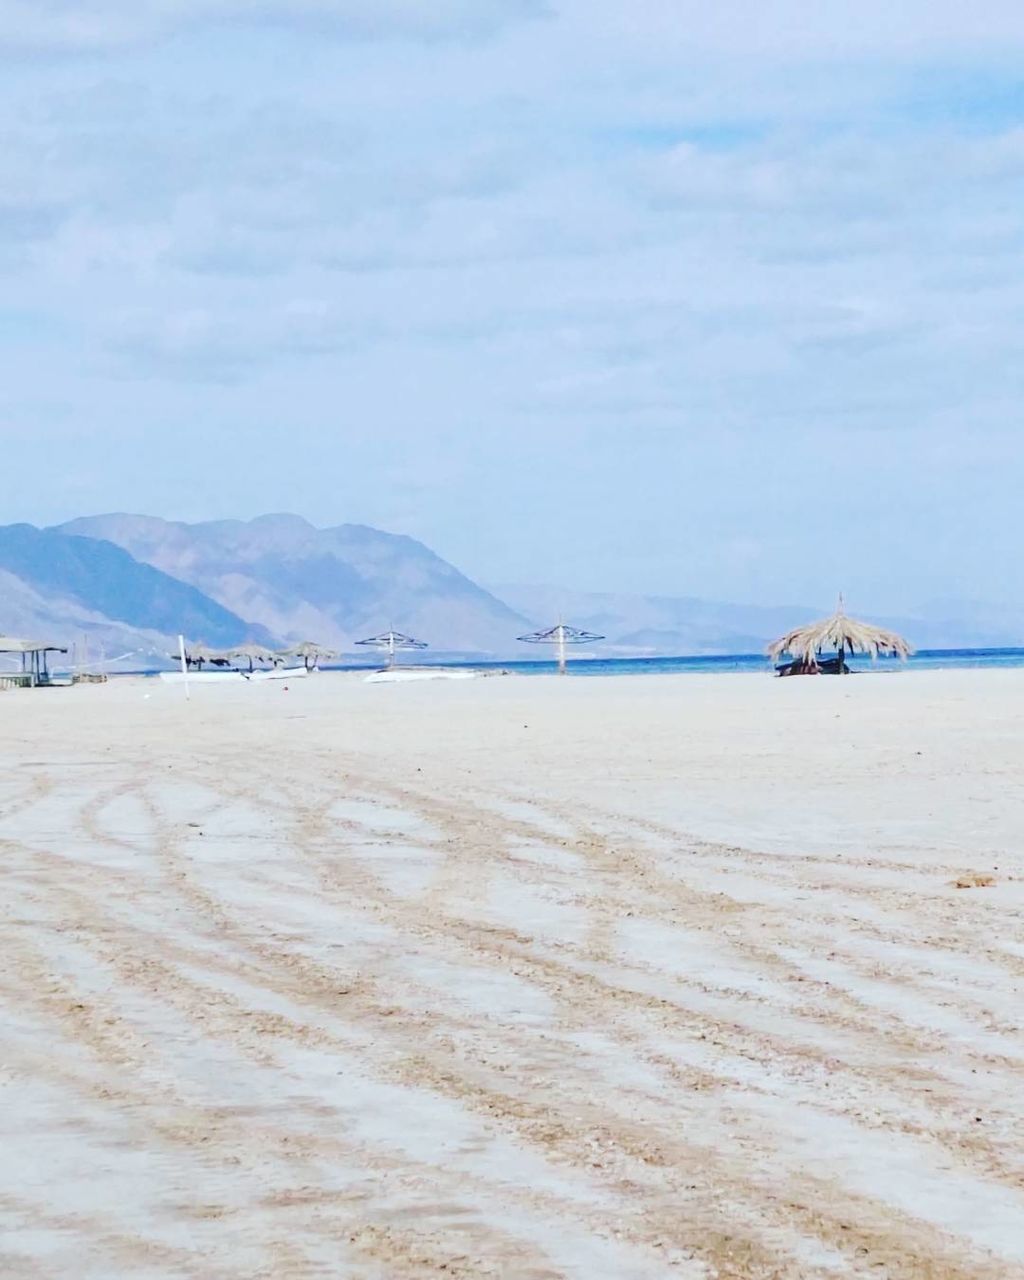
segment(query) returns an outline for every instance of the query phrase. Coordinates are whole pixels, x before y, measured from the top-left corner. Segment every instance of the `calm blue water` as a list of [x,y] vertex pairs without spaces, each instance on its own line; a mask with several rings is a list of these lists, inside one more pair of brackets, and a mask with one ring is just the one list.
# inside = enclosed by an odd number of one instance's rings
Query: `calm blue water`
[[[601,659],[571,659],[569,670],[572,676],[624,676],[669,674],[747,672],[772,673],[774,667],[762,653],[744,655]],[[924,650],[915,654],[905,663],[883,658],[874,663],[867,659],[855,657],[847,659],[852,671],[872,671],[884,673],[930,669],[1024,667],[1024,648],[987,648],[975,649]],[[555,661],[462,662],[439,659],[437,665],[475,669],[509,670],[526,675],[549,675],[558,671]],[[379,663],[363,662],[347,664],[331,664],[327,670],[378,670]],[[156,675],[156,668],[141,668],[124,674]],[[417,665],[429,665],[429,654],[418,658]]]
[[[730,672],[772,672],[773,666],[762,653],[745,655],[670,657],[623,659],[586,659],[570,660],[569,673],[578,677]],[[945,668],[1024,667],[1024,648],[923,650],[915,654],[905,663],[890,659],[880,659],[873,664],[870,659],[855,657],[847,659],[852,671],[871,671],[896,673],[900,671]],[[444,662],[444,666],[462,666],[475,669],[490,668],[513,671],[528,675],[546,675],[558,671],[555,661],[515,661],[487,663],[462,663]],[[365,669],[365,663],[356,668],[348,667],[341,669]]]

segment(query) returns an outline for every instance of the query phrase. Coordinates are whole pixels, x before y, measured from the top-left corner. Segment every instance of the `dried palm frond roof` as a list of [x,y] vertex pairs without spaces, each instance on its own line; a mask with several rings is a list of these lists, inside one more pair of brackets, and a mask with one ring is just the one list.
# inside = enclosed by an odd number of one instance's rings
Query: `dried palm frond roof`
[[266,646],[258,644],[244,644],[229,651],[229,656],[235,658],[241,657],[259,660],[270,661],[277,655],[274,650]]
[[789,653],[797,661],[812,662],[823,652],[859,652],[867,654],[874,660],[881,654],[906,659],[914,651],[909,643],[897,633],[848,617],[840,600],[839,608],[832,616],[794,629],[773,642],[766,651],[772,660],[777,660],[782,654]]
[[339,653],[328,646],[323,645],[307,640],[294,645],[288,648],[278,651],[278,656],[317,657],[332,659],[340,657]]
[[[203,662],[209,662],[215,665],[228,665],[230,661],[230,651],[216,650],[202,643],[191,644],[186,642],[186,656],[188,664],[197,664]],[[174,659],[178,660],[179,654],[175,653],[168,656]]]

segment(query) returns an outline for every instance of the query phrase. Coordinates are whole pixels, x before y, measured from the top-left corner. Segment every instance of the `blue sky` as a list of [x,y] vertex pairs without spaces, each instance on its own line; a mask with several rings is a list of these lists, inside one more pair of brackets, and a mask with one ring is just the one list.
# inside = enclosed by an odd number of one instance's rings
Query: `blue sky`
[[355,520],[418,536],[476,578],[771,602],[829,603],[839,588],[863,610],[894,610],[936,597],[1000,598],[1018,574],[1024,288],[1024,6],[992,0],[983,9],[950,0],[836,3],[660,0],[296,0],[0,0],[0,420],[8,488],[2,518],[43,523],[118,508],[193,520],[291,510],[323,525]]

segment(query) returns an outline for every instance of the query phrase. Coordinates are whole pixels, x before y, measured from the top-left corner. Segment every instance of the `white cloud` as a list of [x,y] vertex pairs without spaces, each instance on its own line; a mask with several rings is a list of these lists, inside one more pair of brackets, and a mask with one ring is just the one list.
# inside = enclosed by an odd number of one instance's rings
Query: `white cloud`
[[781,62],[789,65],[815,60],[840,61],[891,56],[918,62],[938,51],[974,55],[1024,43],[1024,11],[1012,0],[993,0],[985,6],[983,22],[978,11],[960,0],[903,0],[899,5],[883,0],[832,0],[827,4],[810,4],[803,0],[722,0],[712,5],[699,0],[642,0],[627,6],[615,0],[561,0],[558,11],[600,41],[614,41],[627,60],[639,53],[665,61],[685,58],[694,63],[704,58],[755,60],[759,69]]
[[109,318],[100,349],[113,376],[128,378],[165,378],[189,381],[232,383],[257,374],[270,363],[330,355],[366,342],[370,336],[321,299],[290,298],[282,301],[271,311],[219,311],[198,307],[189,310],[129,311]]
[[492,34],[512,22],[542,16],[546,10],[540,0],[371,0],[225,0],[83,0],[0,0],[0,47],[31,52],[92,53],[143,44],[185,31],[222,24],[254,27],[265,23],[349,40],[468,39]]
[[[149,430],[201,445],[212,430],[263,437],[290,457],[291,484],[319,520],[399,518],[481,575],[532,577],[531,561],[562,545],[548,573],[599,588],[644,574],[647,589],[808,596],[835,572],[830,548],[794,545],[787,513],[878,528],[907,510],[914,533],[940,529],[959,475],[971,475],[970,503],[988,476],[993,494],[953,568],[915,550],[915,573],[1006,575],[1016,515],[1013,450],[1020,394],[1024,180],[1024,97],[1007,67],[1024,35],[1019,9],[994,3],[982,25],[959,4],[761,5],[559,0],[549,21],[500,23],[537,13],[534,4],[247,5],[244,23],[227,1],[32,6],[0,2],[10,41],[104,51],[104,59],[25,59],[0,88],[0,268],[13,316],[40,315],[38,334],[0,358],[6,401],[55,431],[38,398],[41,385],[75,422],[129,442]],[[282,477],[270,466],[218,491],[225,511],[304,504],[273,494]],[[118,449],[108,482],[152,487],[154,505],[190,488],[186,469],[147,479],[136,448]],[[596,533],[605,580],[585,579],[591,552],[572,532],[598,511],[615,513],[612,533]],[[486,521],[536,508],[518,551]],[[887,580],[882,547],[857,548],[865,583]],[[254,36],[255,16],[278,24],[271,39]],[[395,450],[402,455],[402,501],[393,494]],[[379,28],[356,30],[352,16],[370,12]],[[287,452],[296,431],[318,450]],[[92,505],[121,506],[113,492]]]

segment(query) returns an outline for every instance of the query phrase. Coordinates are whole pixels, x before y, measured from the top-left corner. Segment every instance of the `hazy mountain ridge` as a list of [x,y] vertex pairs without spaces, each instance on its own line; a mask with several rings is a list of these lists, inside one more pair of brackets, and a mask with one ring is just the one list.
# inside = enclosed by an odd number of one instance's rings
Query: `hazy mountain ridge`
[[805,606],[752,606],[713,602],[690,597],[644,596],[621,593],[597,593],[575,592],[555,587],[505,583],[494,588],[515,607],[536,617],[555,618],[561,616],[576,625],[606,636],[604,649],[626,656],[701,654],[759,652],[771,638],[815,615]]
[[[309,638],[352,653],[354,641],[394,626],[429,642],[432,652],[505,658],[546,656],[515,641],[522,632],[561,618],[608,637],[587,649],[613,657],[760,652],[768,641],[790,627],[827,612],[829,605],[748,606],[683,597],[571,592],[557,587],[509,585],[487,591],[414,539],[355,524],[318,529],[299,517],[284,515],[191,524],[120,514],[77,519],[49,530],[19,524],[0,529],[0,631],[70,642],[85,633],[91,645],[146,654],[165,653],[180,629],[191,639],[224,648],[250,639],[270,643]],[[1022,643],[1024,620],[1016,606],[936,600],[895,619],[852,609],[905,634],[917,648],[1012,646]]]
[[162,650],[180,630],[213,646],[228,646],[250,640],[266,642],[274,638],[263,627],[249,623],[193,587],[134,557],[113,543],[23,524],[0,527],[0,632],[65,642],[76,641],[84,631],[97,645]]
[[[564,618],[607,637],[605,648],[622,656],[759,653],[769,641],[793,627],[830,613],[835,604],[755,606],[682,597],[633,595],[626,593],[585,593],[538,585],[502,584],[491,588],[517,609],[534,616]],[[889,616],[851,608],[851,612],[904,634],[916,648],[1011,647],[1024,644],[1024,615],[1010,606],[993,606],[970,602],[928,602],[901,616]]]
[[225,607],[289,640],[311,639],[347,650],[362,638],[393,627],[420,637],[437,650],[505,654],[515,649],[515,638],[527,621],[415,539],[349,523],[321,530],[294,515],[266,515],[250,521],[221,521],[189,524],[136,515],[113,514],[74,520],[60,527],[61,532],[108,539],[133,555],[190,584]]
[[[171,651],[173,640],[158,633],[119,624],[67,597],[43,595],[22,579],[4,570],[0,570],[0,634],[57,643],[77,651],[81,660],[81,646],[83,641],[93,662],[102,657],[110,659],[129,653],[136,660],[123,665],[148,666]],[[14,659],[0,663],[5,670],[16,663]]]

